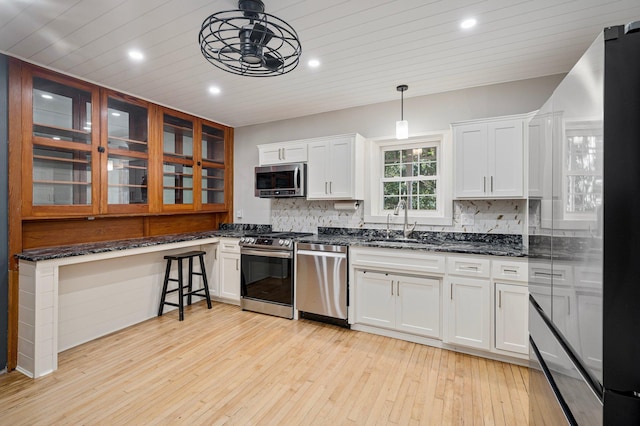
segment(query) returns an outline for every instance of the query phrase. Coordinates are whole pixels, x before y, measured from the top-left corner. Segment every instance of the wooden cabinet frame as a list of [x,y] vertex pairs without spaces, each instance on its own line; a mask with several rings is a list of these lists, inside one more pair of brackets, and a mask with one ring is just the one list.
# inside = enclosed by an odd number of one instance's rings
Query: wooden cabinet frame
[[[183,209],[166,208],[162,204],[162,112],[171,110],[149,102],[29,64],[14,58],[9,58],[9,103],[9,291],[8,370],[14,370],[17,365],[19,273],[15,255],[26,249],[170,234],[193,232],[217,229],[220,223],[233,222],[233,128],[175,111],[170,114],[181,114],[194,122],[194,133],[199,132],[202,124],[222,130],[224,142],[224,161],[220,163],[203,161],[202,165],[224,170],[224,203],[204,204],[199,201]],[[148,155],[147,204],[108,204],[107,156],[108,152],[108,101],[109,95],[119,100],[148,108]],[[44,147],[58,148],[62,145],[91,154],[92,188],[90,205],[45,205],[33,206],[33,142]],[[59,142],[50,138],[33,135],[33,79],[34,75],[91,94],[91,118],[90,143],[70,142]],[[74,122],[89,121],[79,113]],[[200,191],[200,181],[194,181],[194,191]],[[126,152],[127,156],[139,158],[139,154]]]

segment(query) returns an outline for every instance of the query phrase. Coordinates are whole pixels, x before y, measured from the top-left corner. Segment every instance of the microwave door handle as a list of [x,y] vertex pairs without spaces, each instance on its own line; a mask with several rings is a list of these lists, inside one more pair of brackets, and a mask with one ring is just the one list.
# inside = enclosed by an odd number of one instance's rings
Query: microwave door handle
[[296,194],[300,188],[300,180],[299,167],[295,167],[294,176],[295,186]]

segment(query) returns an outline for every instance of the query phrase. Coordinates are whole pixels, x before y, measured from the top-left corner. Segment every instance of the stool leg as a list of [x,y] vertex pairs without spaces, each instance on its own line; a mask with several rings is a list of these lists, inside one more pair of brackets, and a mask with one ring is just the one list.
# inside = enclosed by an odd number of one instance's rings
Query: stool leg
[[178,261],[178,288],[179,298],[178,302],[179,308],[179,321],[183,321],[184,317],[184,304],[183,299],[184,295],[183,288],[183,280],[182,261],[181,257]]
[[162,316],[164,307],[167,289],[170,274],[171,266],[171,259],[168,259],[165,274],[162,293],[161,294],[161,298],[158,312],[158,316]]
[[208,287],[208,283],[206,273],[204,261],[204,256],[201,254],[199,257],[202,279],[204,287],[207,303],[208,309],[211,309],[212,307],[210,295]]
[[187,301],[188,305],[191,305],[192,303],[193,272],[193,258],[189,256],[188,261],[188,266],[189,264],[188,272],[189,276],[188,277],[188,286]]

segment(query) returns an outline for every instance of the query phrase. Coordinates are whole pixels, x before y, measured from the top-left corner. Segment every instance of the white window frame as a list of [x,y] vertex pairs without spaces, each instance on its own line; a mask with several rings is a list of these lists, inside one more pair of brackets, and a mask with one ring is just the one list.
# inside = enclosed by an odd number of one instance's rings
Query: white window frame
[[453,210],[452,193],[453,173],[453,155],[451,131],[447,130],[417,135],[406,140],[386,139],[371,139],[367,147],[367,158],[365,174],[368,178],[365,187],[365,206],[364,219],[365,223],[386,223],[388,213],[392,216],[391,223],[399,223],[397,217],[394,221],[393,210],[383,210],[382,205],[382,191],[383,163],[384,159],[383,150],[387,148],[398,149],[408,149],[419,146],[424,147],[434,146],[438,148],[438,166],[437,203],[438,209],[434,211],[427,211],[409,210],[409,218],[412,223],[417,221],[418,225],[442,225],[449,226],[453,224],[452,214]]

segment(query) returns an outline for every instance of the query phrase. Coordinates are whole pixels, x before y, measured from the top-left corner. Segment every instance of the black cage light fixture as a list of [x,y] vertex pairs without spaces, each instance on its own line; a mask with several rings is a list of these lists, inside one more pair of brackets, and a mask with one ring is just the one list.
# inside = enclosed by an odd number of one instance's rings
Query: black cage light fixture
[[222,11],[211,15],[203,21],[199,35],[199,41],[202,54],[213,65],[225,71],[242,76],[261,77],[277,76],[288,73],[297,67],[301,53],[301,45],[296,32],[288,23],[274,16],[264,12],[264,3],[259,0],[238,0],[238,10]]

